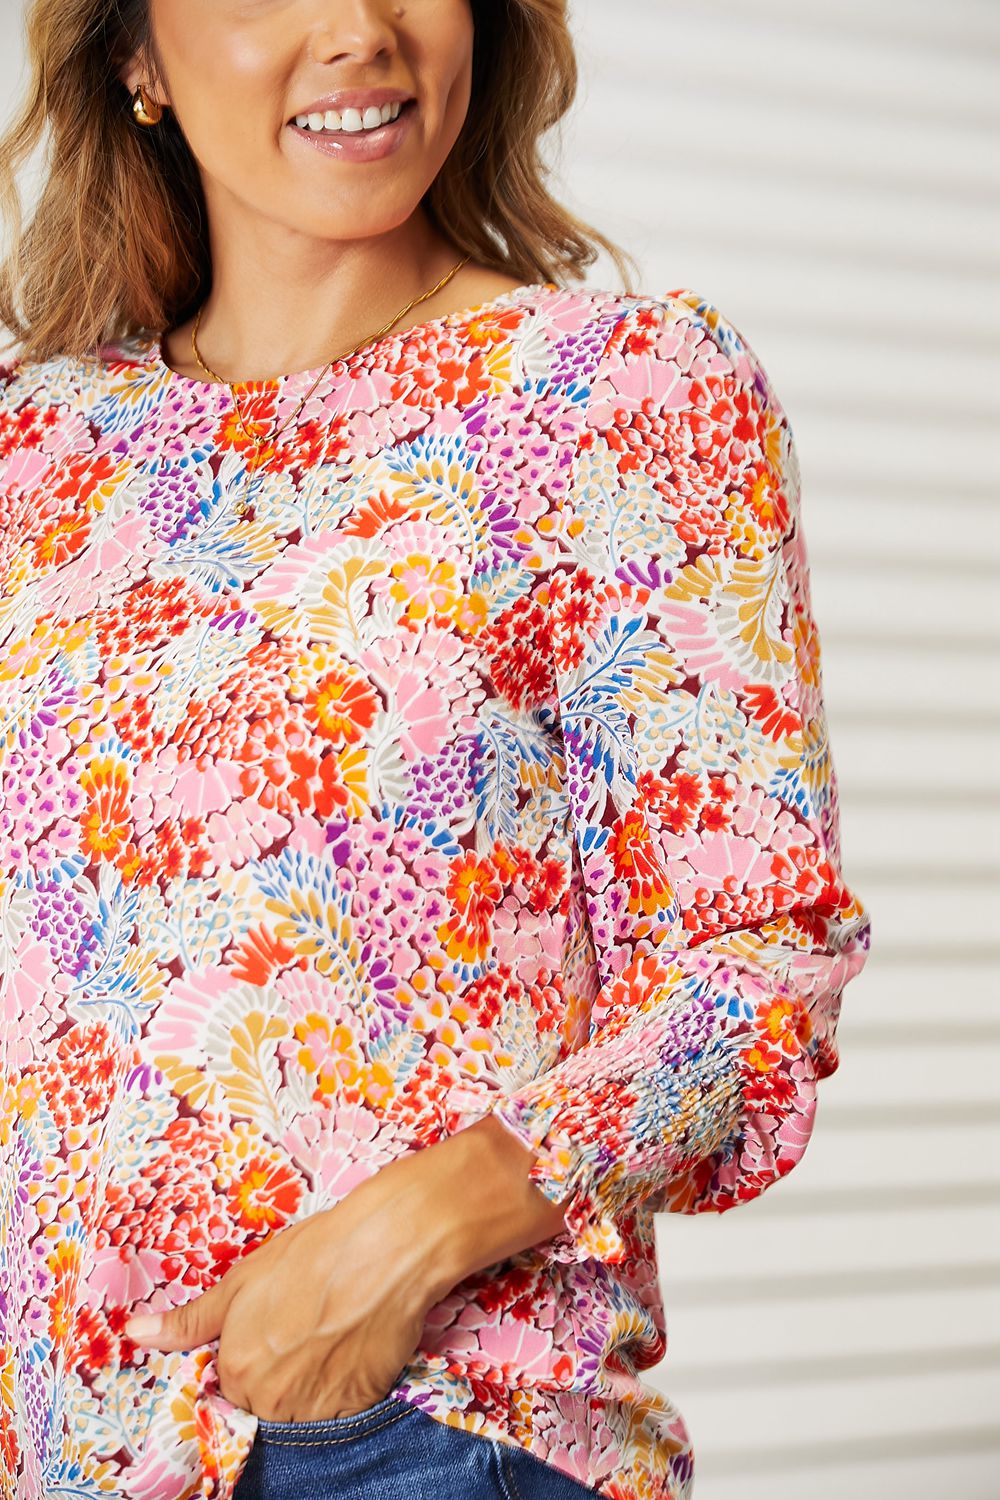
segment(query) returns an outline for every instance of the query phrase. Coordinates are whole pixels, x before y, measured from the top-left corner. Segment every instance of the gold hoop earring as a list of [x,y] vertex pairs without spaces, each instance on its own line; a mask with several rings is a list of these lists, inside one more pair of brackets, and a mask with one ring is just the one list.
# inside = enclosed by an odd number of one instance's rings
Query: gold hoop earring
[[132,111],[133,117],[137,123],[146,126],[156,125],[162,117],[162,107],[148,99],[141,83],[136,88],[132,96]]

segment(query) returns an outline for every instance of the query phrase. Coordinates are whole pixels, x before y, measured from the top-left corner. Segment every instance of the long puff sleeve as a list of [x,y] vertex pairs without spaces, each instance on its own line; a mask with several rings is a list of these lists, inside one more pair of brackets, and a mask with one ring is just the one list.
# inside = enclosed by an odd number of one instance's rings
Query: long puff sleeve
[[837,790],[822,696],[820,653],[800,513],[799,465],[790,425],[751,346],[717,309],[688,290],[626,301],[587,394],[566,497],[552,523],[552,566],[540,576],[565,755],[565,783],[596,968],[592,1003],[578,1043],[547,1071],[502,1097],[493,1112],[536,1156],[530,1176],[551,1200],[565,1204],[566,1231],[553,1244],[554,1258],[623,1260],[633,1210],[722,1211],[756,1197],[802,1159],[814,1122],[818,1081],[838,1068],[836,1030],[843,987],[866,961],[870,916],[841,876]]

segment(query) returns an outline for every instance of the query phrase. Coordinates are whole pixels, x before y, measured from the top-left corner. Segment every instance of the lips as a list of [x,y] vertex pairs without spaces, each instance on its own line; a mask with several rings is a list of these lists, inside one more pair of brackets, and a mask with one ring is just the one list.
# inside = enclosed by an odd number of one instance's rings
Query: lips
[[416,101],[411,99],[409,103],[400,105],[395,119],[369,129],[357,130],[314,130],[293,120],[289,128],[292,134],[305,148],[342,162],[371,163],[387,158],[400,150],[410,135],[413,118],[418,107]]

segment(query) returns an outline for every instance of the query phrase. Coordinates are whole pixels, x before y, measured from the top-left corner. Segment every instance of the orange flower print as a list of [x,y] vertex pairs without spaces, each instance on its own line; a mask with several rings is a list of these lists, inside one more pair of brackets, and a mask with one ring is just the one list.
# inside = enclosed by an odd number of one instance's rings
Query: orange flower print
[[474,314],[467,319],[464,326],[465,340],[469,346],[489,350],[491,346],[502,347],[508,343],[513,332],[517,327],[520,315],[516,308],[505,312],[498,311]]
[[744,694],[744,703],[751,716],[758,721],[770,739],[775,741],[788,739],[793,734],[801,731],[801,721],[798,713],[788,707],[775,689],[770,684],[751,684]]
[[803,1050],[811,1037],[813,1028],[809,1012],[805,1005],[797,1003],[786,997],[777,997],[758,1008],[757,1019],[762,1023],[764,1032],[777,1047],[787,1056],[796,1056]]
[[228,1197],[236,1221],[239,1225],[255,1232],[265,1231],[282,1226],[292,1218],[301,1202],[303,1189],[302,1181],[289,1164],[264,1155],[257,1155],[243,1165],[239,1175],[228,1187]]
[[782,1059],[779,1051],[767,1045],[765,1041],[759,1040],[747,1049],[745,1056],[745,1066],[752,1072],[762,1075],[770,1074],[778,1065]]
[[793,638],[797,665],[803,681],[811,687],[816,687],[820,679],[821,667],[821,652],[820,639],[813,621],[808,613],[799,608],[795,609],[793,623]]
[[764,533],[779,536],[783,533],[788,521],[788,511],[787,500],[781,491],[774,471],[768,464],[760,463],[748,477],[744,493],[748,508]]
[[328,817],[348,803],[349,794],[341,775],[340,764],[332,753],[328,755],[316,754],[310,746],[288,752],[287,763],[291,776],[288,782],[288,793],[293,802],[304,810],[312,806],[321,817]]
[[437,362],[433,400],[435,405],[471,405],[487,393],[492,383],[492,377],[486,361],[481,355],[476,354],[471,357],[467,355],[453,358],[443,355]]
[[437,934],[449,956],[467,963],[478,963],[488,949],[494,911],[504,892],[492,862],[483,860],[472,854],[467,854],[451,862],[446,894],[455,910],[452,916],[438,927]]
[[119,1352],[120,1341],[110,1327],[103,1311],[85,1306],[77,1309],[75,1317],[75,1353],[84,1367],[94,1372],[110,1367]]
[[0,1474],[14,1475],[16,1473],[20,1450],[12,1416],[13,1401],[8,1404],[0,1405]]
[[128,846],[132,830],[129,801],[131,779],[127,766],[111,756],[101,756],[91,761],[80,778],[80,785],[86,797],[81,819],[83,844],[95,860],[115,862]]
[[93,513],[103,510],[105,501],[118,477],[119,467],[115,459],[107,454],[70,455],[66,462],[59,465],[58,476],[39,502],[46,520],[32,548],[35,565],[40,568],[60,564],[77,554],[89,540]]
[[273,390],[254,389],[251,381],[251,389],[244,392],[240,411],[230,410],[221,421],[218,433],[221,448],[230,448],[245,455],[255,472],[267,470],[272,463],[279,448],[268,436],[274,426],[275,394]]
[[103,510],[105,501],[112,491],[114,484],[120,479],[122,471],[118,460],[109,453],[85,453],[71,456],[65,464],[60,466],[60,477],[52,492],[57,499],[67,501],[73,506],[81,505],[99,511]]
[[33,545],[34,561],[39,568],[58,565],[68,560],[79,552],[89,538],[91,527],[91,517],[82,510],[62,512],[53,518],[46,529]]
[[308,716],[320,734],[332,741],[354,743],[360,740],[373,723],[379,708],[379,699],[373,688],[350,671],[337,667],[326,674],[306,696],[305,703]]
[[297,960],[293,949],[261,923],[248,930],[234,947],[230,966],[235,977],[249,984],[262,986],[270,983],[281,970],[296,964],[301,967],[305,960]]
[[383,528],[406,515],[409,509],[409,503],[398,495],[392,494],[381,488],[377,493],[361,504],[355,512],[346,518],[341,529],[345,535],[368,537],[376,536]]
[[631,808],[624,816],[613,824],[610,845],[616,876],[629,881],[629,911],[652,916],[666,911],[672,902],[674,893],[668,881],[646,820],[637,809]]

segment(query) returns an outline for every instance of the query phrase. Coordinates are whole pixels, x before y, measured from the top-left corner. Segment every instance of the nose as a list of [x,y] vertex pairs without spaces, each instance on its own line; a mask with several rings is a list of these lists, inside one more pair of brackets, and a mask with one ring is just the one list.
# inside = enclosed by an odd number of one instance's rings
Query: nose
[[310,51],[314,60],[321,63],[342,59],[364,62],[385,53],[390,56],[397,48],[396,22],[404,13],[405,7],[388,0],[338,0],[332,5],[329,0],[323,0],[318,9],[318,18],[312,35]]

